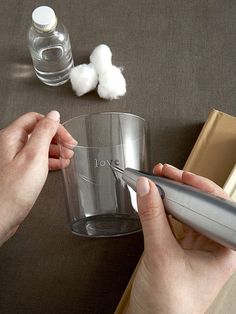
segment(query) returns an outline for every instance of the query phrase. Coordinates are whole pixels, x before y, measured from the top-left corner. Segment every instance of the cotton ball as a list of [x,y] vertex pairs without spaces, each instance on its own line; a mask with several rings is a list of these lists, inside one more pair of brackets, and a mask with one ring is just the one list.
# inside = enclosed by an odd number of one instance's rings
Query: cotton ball
[[98,74],[102,74],[104,72],[110,67],[112,66],[112,60],[111,62],[112,54],[112,53],[110,49],[107,45],[103,44],[101,44],[94,49],[90,57],[90,62],[94,64],[95,67]]
[[90,63],[91,64],[82,64],[75,67],[70,71],[70,78],[73,90],[75,91],[78,96],[81,96],[96,88],[96,87],[98,83],[98,76],[96,71],[94,65]]
[[98,93],[101,98],[110,99],[116,99],[122,96],[126,93],[126,82],[123,75],[122,74],[120,68],[119,68],[115,66],[111,66],[103,73],[99,75],[99,78]]

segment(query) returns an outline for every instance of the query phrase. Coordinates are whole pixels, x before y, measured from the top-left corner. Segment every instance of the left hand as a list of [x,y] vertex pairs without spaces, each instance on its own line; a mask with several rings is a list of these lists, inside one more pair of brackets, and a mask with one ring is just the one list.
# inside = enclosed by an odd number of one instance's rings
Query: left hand
[[56,170],[67,166],[73,154],[72,150],[63,151],[63,155],[67,158],[59,160],[59,149],[54,143],[54,137],[57,133],[65,142],[76,146],[76,142],[72,137],[59,122],[60,116],[57,111],[52,111],[46,116],[34,112],[28,113],[20,117],[10,125],[4,129],[0,131],[1,158],[0,164],[0,245],[15,233],[19,225],[27,215],[35,202],[46,180],[49,170]]

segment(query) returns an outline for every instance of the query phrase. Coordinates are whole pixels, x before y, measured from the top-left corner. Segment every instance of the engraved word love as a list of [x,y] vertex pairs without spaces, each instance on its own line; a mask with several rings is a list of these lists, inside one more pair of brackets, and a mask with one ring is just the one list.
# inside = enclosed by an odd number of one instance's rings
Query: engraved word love
[[120,165],[120,161],[116,159],[115,160],[111,160],[105,159],[107,160],[101,160],[95,159],[95,166],[96,168],[101,167],[103,167],[107,165],[111,166],[111,165],[115,166],[119,166]]

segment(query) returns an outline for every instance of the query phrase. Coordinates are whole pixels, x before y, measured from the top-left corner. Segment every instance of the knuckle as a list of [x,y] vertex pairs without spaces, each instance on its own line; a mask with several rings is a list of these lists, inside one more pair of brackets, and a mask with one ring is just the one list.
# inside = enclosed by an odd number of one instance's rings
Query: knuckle
[[28,117],[29,117],[33,119],[39,120],[40,119],[44,116],[43,115],[39,113],[34,111],[31,111],[26,113],[21,117],[25,117],[23,116]]
[[163,215],[163,212],[159,210],[160,209],[155,206],[145,206],[140,209],[140,213],[144,220],[149,221],[147,220],[157,219]]
[[31,112],[28,112],[22,115],[23,116],[33,116],[33,117],[37,115],[38,113],[33,111],[29,111]]
[[155,218],[161,215],[165,214],[163,203],[156,198],[155,196],[151,197],[150,196],[146,196],[143,200],[142,198],[138,203],[139,204],[139,208],[140,214],[144,217],[142,218],[147,220]]

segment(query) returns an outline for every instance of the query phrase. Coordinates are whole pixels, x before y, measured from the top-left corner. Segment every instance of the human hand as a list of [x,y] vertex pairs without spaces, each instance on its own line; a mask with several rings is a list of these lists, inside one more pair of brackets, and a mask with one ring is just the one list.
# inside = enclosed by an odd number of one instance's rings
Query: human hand
[[[220,290],[235,270],[236,268],[236,252],[235,252],[216,243],[186,226],[184,226],[184,238],[179,241],[177,240],[171,230],[171,225],[165,212],[163,204],[158,191],[154,183],[144,178],[139,178],[137,185],[137,194],[139,213],[142,225],[144,236],[144,252],[137,270],[132,287],[127,313],[143,313],[186,314],[184,313],[198,314],[205,313],[208,308],[215,298]],[[174,180],[193,186],[207,192],[224,198],[228,198],[227,194],[218,186],[208,179],[183,171],[169,165],[164,165],[158,164],[154,169],[154,174],[167,177]]]
[[63,141],[75,145],[76,141],[70,135],[59,122],[60,116],[57,111],[52,111],[45,117],[38,113],[31,112],[20,117],[6,128],[0,131],[1,160],[0,161],[0,222],[0,246],[10,237],[14,234],[20,224],[27,215],[35,202],[46,180],[48,174],[48,170],[56,170],[67,166],[71,157],[73,156],[73,151],[68,149],[62,152],[65,159],[59,160],[59,150],[55,142],[54,136],[58,134]]

